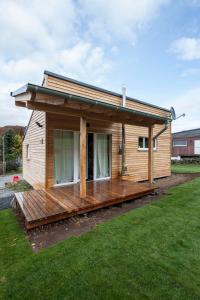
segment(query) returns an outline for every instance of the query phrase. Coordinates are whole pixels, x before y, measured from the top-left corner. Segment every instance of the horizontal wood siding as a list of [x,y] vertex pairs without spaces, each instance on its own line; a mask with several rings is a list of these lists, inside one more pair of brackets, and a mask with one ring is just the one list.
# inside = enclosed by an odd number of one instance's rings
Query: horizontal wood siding
[[[148,179],[148,150],[138,150],[138,137],[143,136],[148,137],[148,128],[133,126],[126,125],[126,163],[128,170],[128,175],[131,175],[135,181],[140,181]],[[157,178],[166,176],[170,176],[171,172],[171,161],[170,148],[171,132],[170,128],[157,138],[157,148],[153,151],[154,159],[154,176]],[[161,130],[161,126],[155,126],[153,130],[154,135]]]
[[[50,187],[54,185],[54,154],[53,135],[54,129],[61,129],[75,131],[80,131],[80,122],[79,118],[47,113],[47,120],[48,124],[47,135],[47,162],[48,160],[47,169],[47,186]],[[105,133],[112,134],[112,177],[116,179],[119,175],[121,161],[118,154],[118,149],[120,142],[120,124],[115,124],[107,122],[97,121],[91,120],[87,120],[87,132],[92,132]]]
[[[84,87],[77,84],[60,79],[50,76],[46,76],[45,86],[54,89],[65,92],[70,92],[74,94],[87,97],[93,99],[109,103],[116,105],[122,105],[122,101],[121,97],[120,97],[103,92],[95,90],[92,89],[88,87]],[[151,106],[147,104],[139,103],[135,101],[129,100],[127,100],[126,103],[127,107],[130,108],[141,111],[149,113],[156,114],[161,116],[165,116],[170,113],[167,112],[167,111],[157,108]]]
[[[126,156],[127,174],[133,177],[135,181],[148,180],[148,151],[142,151],[138,150],[138,136],[144,136],[148,137],[148,128],[126,125]],[[115,96],[107,93],[94,90],[83,86],[50,76],[46,76],[46,86],[57,90],[70,92],[75,94],[110,103],[117,105],[121,105],[122,101],[121,97]],[[154,152],[154,174],[156,178],[160,177],[169,176],[171,173],[171,163],[170,159],[171,145],[171,128],[170,128],[158,137],[157,142],[157,148]],[[119,176],[121,169],[121,157],[118,153],[119,146],[121,141],[121,124],[106,124],[108,123],[98,121],[94,122],[87,120],[90,124],[90,131],[98,132],[109,131],[112,133],[112,178]],[[48,152],[48,160],[49,164],[48,171],[48,185],[52,185],[53,179],[53,158],[51,153],[53,153],[52,138],[52,128],[63,128],[75,130],[79,130],[79,120],[71,117],[51,116],[49,115],[50,120],[49,124],[50,124],[48,135],[48,144],[50,148]],[[167,111],[147,105],[133,101],[127,100],[126,105],[130,108],[137,110],[162,116],[170,115]],[[154,135],[162,129],[164,125],[156,125],[154,128]]]
[[[45,152],[46,147],[45,146],[46,142],[45,138],[46,122],[46,113],[44,112],[34,111],[32,115],[23,143],[23,176],[25,180],[31,184],[34,188],[38,188],[45,187],[45,171],[46,157]],[[27,157],[27,145],[29,145],[29,160]],[[39,127],[35,122],[39,122],[43,127]]]

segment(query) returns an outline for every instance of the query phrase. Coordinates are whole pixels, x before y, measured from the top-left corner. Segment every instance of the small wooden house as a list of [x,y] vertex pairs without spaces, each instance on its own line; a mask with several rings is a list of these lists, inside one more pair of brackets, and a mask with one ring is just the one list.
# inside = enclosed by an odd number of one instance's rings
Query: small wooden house
[[[81,199],[87,199],[92,188],[94,199],[94,184],[99,195],[103,186],[111,192],[113,183],[118,181],[118,189],[111,195],[118,194],[118,203],[120,200],[134,198],[133,191],[127,193],[123,190],[126,183],[135,187],[137,182],[149,181],[151,185],[154,178],[169,176],[171,172],[170,158],[171,154],[171,116],[169,110],[120,94],[49,72],[45,70],[43,85],[28,84],[11,94],[15,99],[15,105],[33,110],[25,135],[23,143],[23,176],[36,190],[40,190],[46,193],[55,200],[59,200],[62,207],[61,195],[57,197],[55,191],[65,191],[77,187],[76,194]],[[148,191],[152,191],[152,184]]]

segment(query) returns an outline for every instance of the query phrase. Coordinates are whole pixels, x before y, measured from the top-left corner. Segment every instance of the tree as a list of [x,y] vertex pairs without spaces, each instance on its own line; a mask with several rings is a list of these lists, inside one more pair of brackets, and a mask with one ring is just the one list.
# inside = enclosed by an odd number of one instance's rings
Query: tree
[[13,154],[14,144],[15,134],[13,130],[8,130],[4,135],[5,154],[5,158],[7,162],[7,160],[12,160],[16,159],[15,155]]
[[3,159],[3,138],[4,137],[0,136],[0,163],[2,163]]
[[17,135],[14,136],[14,143],[12,151],[13,156],[17,158],[21,158],[22,156],[22,138],[21,136],[17,134]]

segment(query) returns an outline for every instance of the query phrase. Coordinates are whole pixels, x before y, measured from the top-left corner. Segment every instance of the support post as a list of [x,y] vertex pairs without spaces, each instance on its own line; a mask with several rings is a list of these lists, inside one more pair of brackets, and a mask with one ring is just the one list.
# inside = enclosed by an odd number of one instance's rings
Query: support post
[[150,126],[148,130],[148,179],[151,184],[152,184],[154,179],[153,168],[153,126]]
[[80,117],[80,198],[85,198],[86,196],[86,137],[87,139],[86,130],[86,119],[82,117]]

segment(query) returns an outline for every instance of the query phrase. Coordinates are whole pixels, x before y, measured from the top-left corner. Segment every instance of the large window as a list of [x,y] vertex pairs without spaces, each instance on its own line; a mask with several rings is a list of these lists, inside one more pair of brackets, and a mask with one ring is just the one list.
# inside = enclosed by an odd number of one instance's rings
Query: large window
[[[138,149],[141,150],[148,150],[148,138],[146,137],[139,137],[138,140]],[[153,141],[153,146],[154,150],[156,150],[157,142],[157,141],[155,138]]]
[[95,137],[96,141],[95,142],[95,177],[96,179],[105,178],[110,176],[110,135],[106,134],[96,134]]
[[180,147],[186,147],[187,145],[187,140],[173,140],[173,146],[174,146],[177,147],[175,146]]

